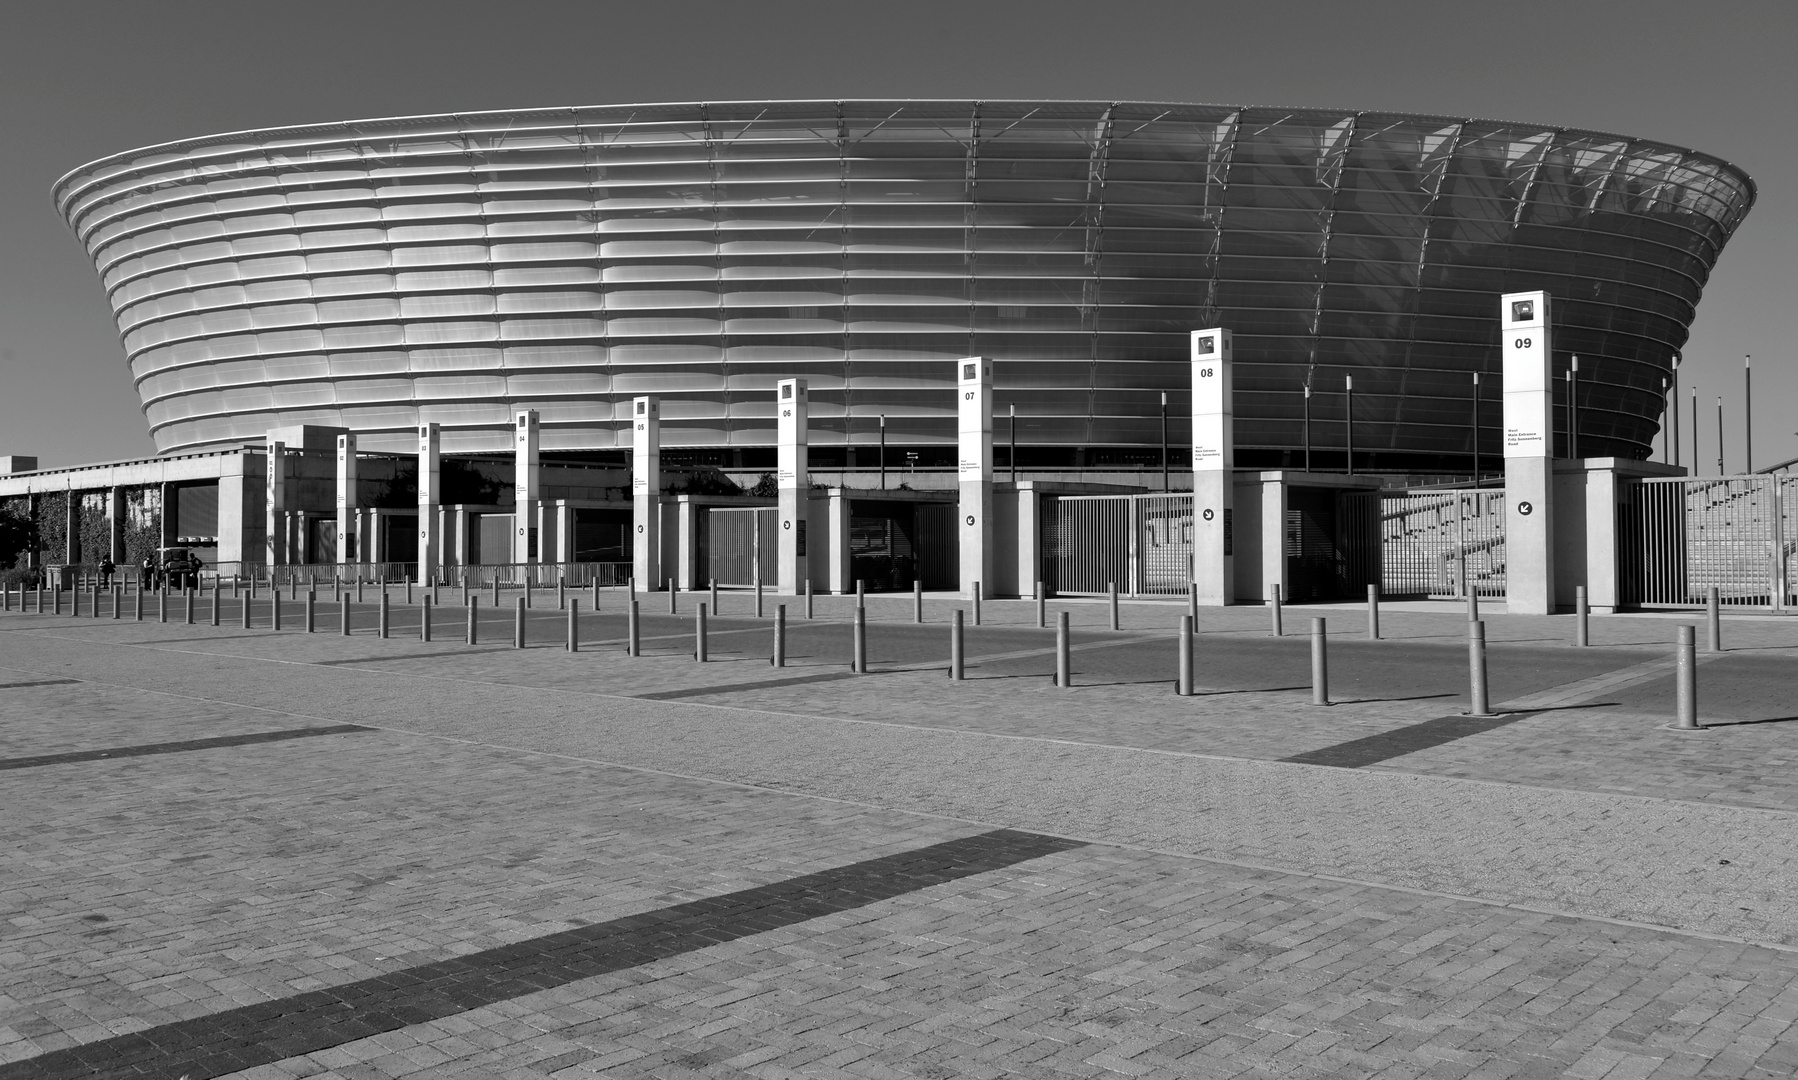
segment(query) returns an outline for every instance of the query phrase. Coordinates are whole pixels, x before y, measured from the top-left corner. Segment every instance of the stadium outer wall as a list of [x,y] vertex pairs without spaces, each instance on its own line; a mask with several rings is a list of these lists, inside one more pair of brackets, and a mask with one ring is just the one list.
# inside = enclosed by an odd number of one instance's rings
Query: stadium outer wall
[[[1496,295],[1543,288],[1557,296],[1557,373],[1581,357],[1581,453],[1645,459],[1659,423],[1663,382],[1712,266],[1755,198],[1750,177],[1722,160],[1660,143],[1578,130],[1419,115],[1149,103],[970,101],[818,101],[638,105],[428,116],[261,130],[182,141],[104,158],[62,177],[52,194],[101,274],[159,452],[231,445],[298,423],[352,428],[365,450],[408,452],[418,422],[441,422],[447,453],[505,450],[515,409],[539,410],[545,451],[609,450],[628,443],[628,398],[661,395],[665,443],[736,465],[759,462],[774,442],[772,385],[785,376],[811,380],[814,454],[849,464],[887,418],[889,447],[933,454],[954,444],[951,359],[993,357],[998,412],[1016,407],[1021,461],[1056,468],[1144,465],[1160,453],[1160,394],[1169,394],[1173,445],[1186,443],[1187,331],[1219,324],[1235,331],[1238,464],[1295,466],[1307,383],[1317,466],[1341,465],[1345,375],[1353,374],[1357,463],[1390,471],[1464,471],[1473,451],[1500,453]],[[1473,424],[1473,372],[1487,373],[1482,424]]]

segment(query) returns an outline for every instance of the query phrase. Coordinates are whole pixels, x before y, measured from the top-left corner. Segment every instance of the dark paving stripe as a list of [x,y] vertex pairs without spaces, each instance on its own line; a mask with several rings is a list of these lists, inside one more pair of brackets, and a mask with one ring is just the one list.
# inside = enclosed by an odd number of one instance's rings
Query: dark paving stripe
[[78,683],[82,680],[70,679],[48,679],[44,680],[26,681],[8,683],[0,683],[0,690],[42,686],[70,685]]
[[1081,842],[1014,830],[997,830],[750,889],[579,928],[334,987],[200,1017],[53,1052],[0,1067],[0,1080],[165,1076],[201,1080],[294,1057],[534,993],[868,905],[937,885],[1084,846]]
[[0,771],[22,769],[80,762],[138,757],[293,740],[318,736],[370,731],[375,729],[353,724],[340,724],[239,735],[122,747],[0,760]]
[[702,696],[747,692],[762,689],[835,681],[863,677],[857,673],[845,671],[719,686],[688,688],[632,695],[640,699],[661,701]]
[[1529,710],[1486,717],[1455,715],[1442,717],[1379,734],[1329,746],[1281,759],[1286,762],[1355,768],[1373,764],[1506,726],[1533,714]]
[[[477,646],[436,651],[392,654],[376,654],[350,658],[310,661],[311,666],[340,666],[417,659],[439,659],[449,656],[454,656],[513,651],[510,646],[481,647]],[[444,638],[445,644],[454,645],[460,643],[461,639],[459,633],[455,639]]]

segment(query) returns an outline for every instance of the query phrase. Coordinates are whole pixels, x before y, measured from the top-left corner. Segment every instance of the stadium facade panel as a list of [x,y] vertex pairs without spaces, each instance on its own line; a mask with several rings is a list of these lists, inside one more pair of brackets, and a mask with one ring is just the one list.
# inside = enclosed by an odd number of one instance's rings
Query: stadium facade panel
[[296,423],[351,427],[366,450],[410,451],[418,422],[441,422],[446,452],[506,450],[514,409],[538,409],[545,450],[608,449],[628,444],[628,398],[661,395],[666,446],[722,449],[773,446],[775,380],[810,379],[814,446],[873,444],[883,415],[892,446],[947,446],[955,440],[952,359],[991,356],[999,413],[1015,406],[1021,447],[1080,464],[1145,460],[1160,447],[1160,394],[1171,395],[1175,444],[1186,441],[1187,332],[1219,324],[1235,331],[1237,459],[1249,465],[1295,464],[1309,384],[1314,447],[1343,445],[1343,375],[1355,375],[1354,445],[1393,467],[1443,468],[1474,451],[1471,373],[1488,373],[1482,453],[1499,453],[1497,294],[1545,288],[1557,298],[1557,372],[1579,354],[1582,452],[1646,458],[1662,412],[1662,385],[1717,256],[1754,201],[1753,181],[1725,161],[1668,145],[1607,134],[1448,117],[1180,104],[1026,101],[816,101],[618,106],[430,116],[251,131],[174,143],[101,159],[60,179],[53,197],[100,272],[159,452],[238,443]]

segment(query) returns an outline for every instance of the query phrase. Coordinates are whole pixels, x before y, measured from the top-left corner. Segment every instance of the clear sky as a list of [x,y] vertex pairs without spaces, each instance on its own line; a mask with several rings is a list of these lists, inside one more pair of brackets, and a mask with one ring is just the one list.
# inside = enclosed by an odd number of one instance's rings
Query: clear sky
[[1724,253],[1700,306],[1680,384],[1700,390],[1703,472],[1716,471],[1715,396],[1726,397],[1729,472],[1743,468],[1743,354],[1755,355],[1754,438],[1758,465],[1798,456],[1798,366],[1792,355],[1798,262],[1798,2],[1791,0],[1464,3],[1451,0],[1097,2],[961,0],[630,3],[317,0],[300,4],[71,2],[9,4],[0,57],[0,454],[37,454],[46,468],[153,452],[112,318],[90,262],[54,210],[47,192],[58,175],[97,157],[162,141],[248,128],[409,114],[582,104],[787,98],[1055,98],[1184,101],[1439,113],[1618,132],[1690,147],[1734,161],[1757,179],[1760,200]]

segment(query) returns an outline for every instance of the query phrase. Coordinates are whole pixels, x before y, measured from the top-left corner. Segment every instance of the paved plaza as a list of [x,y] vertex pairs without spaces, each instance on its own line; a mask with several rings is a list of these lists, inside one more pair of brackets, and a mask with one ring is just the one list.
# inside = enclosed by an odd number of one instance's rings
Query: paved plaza
[[[431,641],[420,640],[421,590],[393,590],[385,640],[372,589],[349,612],[322,595],[308,635],[295,599],[272,630],[268,600],[203,601],[98,613],[0,612],[0,972],[0,1079],[76,1077],[1060,1077],[1787,1077],[1798,1071],[1798,619],[1728,615],[1721,652],[1705,652],[1701,615],[1593,617],[1590,648],[1573,648],[1573,619],[1486,612],[1494,718],[1467,717],[1467,616],[1455,605],[1387,604],[1373,641],[1360,606],[1288,607],[1279,638],[1264,607],[1199,612],[1194,697],[1175,695],[1177,602],[1127,602],[1113,631],[1104,601],[1051,601],[1071,618],[1073,685],[1054,686],[1055,638],[1028,600],[967,605],[933,596],[916,624],[910,595],[867,597],[869,671],[850,671],[853,597],[779,598],[727,593],[708,621],[708,663],[694,661],[695,594],[642,596],[641,657],[626,656],[625,594],[582,592],[576,653],[553,589],[533,595],[522,650],[513,646],[516,593],[483,598],[471,646],[459,589],[438,592]],[[1699,622],[1699,733],[1672,730],[1675,627]],[[1308,631],[1327,619],[1332,706],[1312,706]],[[967,679],[948,679],[949,617],[966,611]],[[775,603],[787,604],[787,666],[770,665]]]

